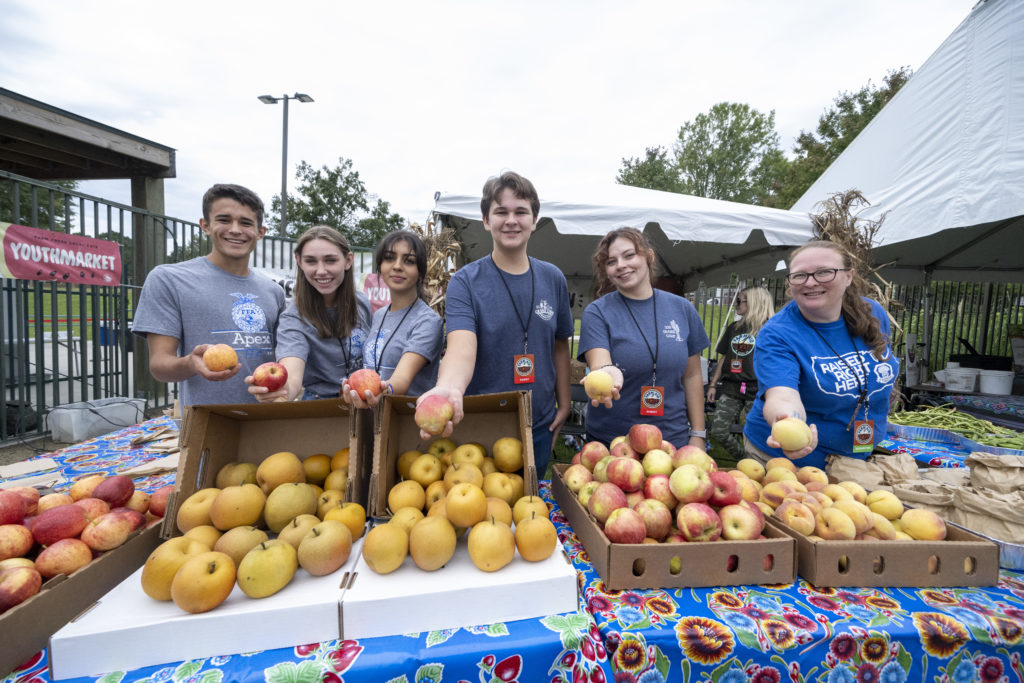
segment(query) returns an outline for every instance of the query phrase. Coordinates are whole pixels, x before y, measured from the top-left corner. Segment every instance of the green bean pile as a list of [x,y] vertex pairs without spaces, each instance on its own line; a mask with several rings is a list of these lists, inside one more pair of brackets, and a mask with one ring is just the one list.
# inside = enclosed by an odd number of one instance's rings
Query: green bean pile
[[1024,450],[1024,434],[1011,429],[995,425],[989,421],[981,419],[959,411],[951,404],[934,407],[925,407],[917,411],[902,411],[893,413],[887,418],[890,423],[907,426],[942,429],[959,434],[979,444],[1001,448]]

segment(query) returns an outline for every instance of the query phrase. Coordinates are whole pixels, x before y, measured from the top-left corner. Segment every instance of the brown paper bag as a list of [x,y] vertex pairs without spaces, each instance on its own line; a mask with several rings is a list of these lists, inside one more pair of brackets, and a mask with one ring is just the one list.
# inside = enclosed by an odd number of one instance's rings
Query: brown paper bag
[[1024,543],[1024,492],[1003,492],[989,489],[961,487],[954,491],[954,505],[949,514],[948,520],[989,537],[1016,544]]
[[977,451],[971,453],[966,459],[965,463],[971,470],[971,485],[975,488],[985,488],[1001,492],[1011,492],[1024,488],[1024,456],[999,455]]
[[825,469],[827,474],[839,481],[855,481],[868,490],[873,490],[886,483],[883,469],[876,464],[856,458],[837,455],[828,455]]
[[949,514],[954,504],[954,494],[956,487],[949,486],[926,480],[918,480],[906,482],[893,486],[892,490],[905,505],[918,508],[928,509],[945,518],[949,519]]
[[944,467],[933,467],[924,469],[920,474],[921,478],[939,483],[957,487],[962,486],[966,487],[971,484],[971,473],[969,469],[965,467],[950,468]]
[[906,481],[911,481],[919,478],[917,462],[912,455],[902,453],[886,454],[876,454],[869,456],[868,461],[881,469],[885,482],[891,485]]

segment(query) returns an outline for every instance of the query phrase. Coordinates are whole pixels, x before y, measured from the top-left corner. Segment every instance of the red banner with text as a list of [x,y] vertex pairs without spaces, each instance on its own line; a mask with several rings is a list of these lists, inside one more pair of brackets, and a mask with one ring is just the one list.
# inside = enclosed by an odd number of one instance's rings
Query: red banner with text
[[14,224],[0,222],[0,236],[3,246],[3,256],[0,262],[0,275],[10,278],[112,286],[119,285],[121,277],[121,263],[120,246],[115,242],[79,235],[73,235]]

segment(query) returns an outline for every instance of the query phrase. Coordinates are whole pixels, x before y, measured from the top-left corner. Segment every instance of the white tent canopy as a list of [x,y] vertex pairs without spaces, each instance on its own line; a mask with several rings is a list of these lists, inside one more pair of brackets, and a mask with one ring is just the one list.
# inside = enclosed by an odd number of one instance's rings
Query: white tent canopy
[[[732,272],[744,277],[770,276],[791,248],[811,239],[812,227],[807,214],[613,184],[582,195],[542,195],[539,225],[530,243],[530,255],[552,262],[565,273],[574,292],[586,293],[593,278],[592,257],[600,238],[610,230],[622,226],[637,227],[645,232],[658,254],[662,273],[680,278],[685,289],[692,289],[701,281],[711,284],[726,284]],[[493,242],[481,223],[480,195],[437,193],[434,209],[456,233],[468,260],[474,260],[491,252]]]
[[834,193],[856,188],[873,204],[859,215],[872,220],[885,215],[875,254],[876,265],[891,263],[884,275],[897,281],[920,282],[923,274],[943,280],[1020,281],[1024,275],[1024,3],[1019,0],[982,0],[794,206],[793,211],[816,212],[816,204]]

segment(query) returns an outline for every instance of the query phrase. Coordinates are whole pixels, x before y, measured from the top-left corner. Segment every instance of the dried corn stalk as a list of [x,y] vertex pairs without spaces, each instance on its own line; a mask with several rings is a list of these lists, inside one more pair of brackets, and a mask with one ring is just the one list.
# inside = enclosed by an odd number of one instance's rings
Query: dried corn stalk
[[445,310],[445,292],[452,273],[455,269],[455,258],[462,250],[455,237],[455,232],[451,228],[443,227],[438,223],[435,217],[431,217],[424,227],[415,222],[408,227],[422,238],[427,250],[427,265],[424,290],[428,305],[443,318]]

